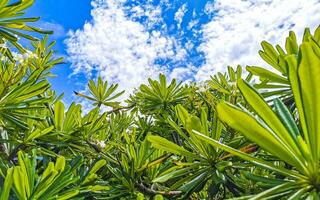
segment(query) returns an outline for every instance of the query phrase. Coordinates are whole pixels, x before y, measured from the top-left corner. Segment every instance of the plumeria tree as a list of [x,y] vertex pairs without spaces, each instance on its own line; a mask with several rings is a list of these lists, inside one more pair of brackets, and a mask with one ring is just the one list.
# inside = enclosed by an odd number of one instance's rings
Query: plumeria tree
[[[44,34],[52,33],[32,26],[39,18],[23,18],[23,11],[32,5],[33,0],[22,0],[15,3],[5,0],[0,2],[0,196],[0,200],[17,199],[21,200],[32,199],[151,199],[159,200],[172,199],[320,199],[320,174],[319,170],[320,142],[318,131],[320,110],[319,105],[320,94],[318,90],[320,69],[320,27],[312,35],[308,28],[304,34],[302,43],[298,44],[295,34],[290,32],[283,49],[278,44],[274,47],[266,41],[262,42],[262,49],[259,54],[274,70],[270,70],[257,66],[247,66],[246,71],[240,66],[235,67],[228,66],[226,71],[214,74],[202,84],[194,83],[187,84],[179,83],[174,79],[169,82],[164,74],[160,74],[158,79],[148,79],[147,83],[142,85],[124,102],[117,100],[125,91],[117,91],[118,83],[110,83],[100,77],[87,83],[88,93],[74,92],[78,97],[92,105],[92,110],[84,111],[81,104],[74,102],[62,102],[63,94],[58,94],[52,89],[48,78],[54,76],[51,72],[52,68],[63,62],[63,58],[57,58],[52,50],[54,42],[50,42],[48,35],[39,35],[39,39],[25,33],[29,31]],[[19,38],[30,40],[31,44],[28,49],[20,45]]]

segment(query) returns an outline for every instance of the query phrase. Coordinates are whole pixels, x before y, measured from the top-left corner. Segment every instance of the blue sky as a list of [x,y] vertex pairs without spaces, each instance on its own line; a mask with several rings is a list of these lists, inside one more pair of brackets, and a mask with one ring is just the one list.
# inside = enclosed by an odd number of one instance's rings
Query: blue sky
[[227,65],[235,66],[239,64],[244,65],[257,65],[266,66],[258,56],[259,44],[263,39],[275,44],[282,44],[289,30],[295,30],[300,37],[305,27],[316,28],[320,20],[320,4],[318,0],[214,0],[91,0],[36,0],[35,5],[27,11],[29,16],[40,16],[41,20],[38,25],[44,28],[54,29],[55,33],[51,38],[57,41],[56,50],[66,58],[66,64],[56,67],[53,72],[59,76],[52,80],[53,87],[59,91],[66,93],[65,100],[69,102],[73,100],[72,90],[86,91],[85,85],[88,79],[95,79],[98,75],[111,82],[120,83],[120,89],[127,89],[127,96],[136,87],[145,82],[147,77],[156,78],[159,73],[165,73],[170,78],[176,78],[182,81],[202,81],[219,71],[224,71]]
[[81,28],[86,21],[90,21],[91,17],[90,12],[92,8],[90,0],[35,0],[34,5],[27,10],[27,15],[32,16],[40,16],[41,20],[38,22],[38,26],[51,30],[54,30],[55,34],[50,36],[51,40],[56,40],[56,44],[54,48],[57,52],[57,54],[62,56],[66,58],[66,64],[59,65],[53,69],[53,73],[57,75],[57,77],[50,80],[54,89],[55,89],[60,93],[65,92],[65,100],[69,101],[73,100],[72,95],[74,90],[83,90],[83,86],[74,83],[77,82],[85,82],[86,80],[82,78],[71,78],[68,76],[72,73],[72,69],[70,67],[71,63],[67,61],[67,57],[66,46],[64,41],[67,37],[68,30],[75,30]]

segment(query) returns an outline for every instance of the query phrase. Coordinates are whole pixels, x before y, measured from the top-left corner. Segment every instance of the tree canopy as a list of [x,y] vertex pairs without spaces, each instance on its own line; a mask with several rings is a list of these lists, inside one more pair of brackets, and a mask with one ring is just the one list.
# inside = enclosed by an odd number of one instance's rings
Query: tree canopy
[[[125,91],[117,91],[118,83],[109,84],[100,77],[96,80],[90,80],[88,84],[88,93],[74,92],[77,96],[93,106],[89,112],[84,112],[81,105],[75,102],[64,103],[61,99],[63,95],[57,94],[51,87],[48,78],[52,76],[51,69],[62,62],[64,58],[57,58],[52,48],[55,42],[48,42],[50,31],[44,31],[29,25],[40,18],[23,18],[24,10],[33,4],[33,0],[23,0],[13,3],[6,0],[0,2],[0,182],[0,200],[17,199],[21,200],[44,199],[156,199],[320,199],[320,173],[319,169],[320,147],[320,57],[320,26],[313,33],[306,27],[301,44],[297,42],[295,32],[290,32],[283,48],[279,45],[274,46],[266,41],[261,42],[262,49],[259,53],[271,70],[258,66],[235,67],[227,66],[225,72],[219,72],[203,83],[178,83],[175,79],[168,81],[165,75],[160,74],[158,80],[148,79],[148,84],[142,84],[124,103],[117,100]],[[19,44],[18,36],[30,40],[32,48],[27,49]],[[39,32],[41,40],[30,35],[26,31]]]

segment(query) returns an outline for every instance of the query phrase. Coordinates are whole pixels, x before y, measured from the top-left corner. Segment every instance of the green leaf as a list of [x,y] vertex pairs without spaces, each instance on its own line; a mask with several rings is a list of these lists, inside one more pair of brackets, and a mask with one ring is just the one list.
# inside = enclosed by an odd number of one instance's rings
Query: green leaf
[[246,176],[245,177],[256,182],[260,182],[268,185],[269,186],[275,186],[286,183],[286,181],[282,179],[277,179],[273,178],[265,177],[250,173],[251,172],[244,172],[242,173]]
[[59,200],[67,200],[72,198],[73,197],[74,197],[80,193],[80,191],[78,190],[73,190],[75,191],[70,191],[62,195],[58,195],[60,196],[56,199]]
[[164,172],[159,176],[153,180],[152,181],[152,182],[157,183],[162,183],[166,182],[171,179],[183,176],[184,175],[186,175],[190,173],[190,169],[191,170],[195,167],[199,167],[197,166],[192,166],[179,169],[179,167],[177,166],[175,166],[169,169],[169,170]]
[[270,71],[266,69],[259,67],[251,66],[247,66],[246,69],[253,74],[257,76],[259,76],[262,81],[267,80],[277,83],[286,84],[288,84],[288,80],[284,77]]
[[280,194],[286,191],[290,191],[295,189],[301,187],[300,183],[291,182],[287,182],[271,188],[271,189],[265,191],[257,195],[250,199],[255,200],[257,200],[266,198],[271,196],[274,195]]
[[177,190],[180,190],[186,192],[188,192],[192,190],[196,187],[200,185],[201,185],[202,182],[206,181],[206,180],[208,177],[208,173],[204,172],[205,173],[202,173],[189,182],[186,183]]
[[[296,159],[281,143],[273,133],[269,131],[265,128],[254,118],[248,114],[231,105],[224,103],[220,103],[217,107],[217,111],[220,119],[225,122],[231,127],[239,131],[243,134],[250,140],[258,144],[264,149],[270,152],[274,155],[280,158],[293,165],[298,165]],[[237,119],[242,119],[240,120]]]
[[59,130],[62,130],[62,128],[64,117],[64,112],[65,108],[63,103],[60,101],[59,101],[55,104],[54,111],[55,115],[54,116],[55,127]]
[[166,139],[159,136],[148,135],[147,138],[148,141],[152,143],[152,145],[156,148],[161,149],[168,152],[174,153],[178,155],[190,157],[197,159],[201,159],[197,155],[190,152],[170,141]]
[[164,200],[163,196],[159,194],[158,194],[154,196],[153,200]]
[[198,132],[194,132],[198,137],[200,139],[209,144],[213,146],[221,149],[229,153],[239,157],[247,161],[255,164],[264,168],[272,170],[280,173],[287,176],[297,179],[305,179],[305,176],[302,175],[295,172],[291,170],[286,169],[280,166],[276,166],[269,162],[256,158],[238,150],[230,147],[226,145],[212,139]]
[[[300,52],[301,52],[299,65],[298,70],[298,74],[300,82],[301,94],[302,99],[303,103],[303,108],[308,131],[311,148],[313,157],[314,157],[315,161],[319,161],[320,149],[319,147],[320,143],[320,137],[317,130],[320,130],[320,93],[319,89],[320,85],[320,77],[316,75],[320,73],[320,58],[316,55],[314,50],[312,44],[308,42],[304,42],[300,47]],[[319,162],[314,162],[316,170],[317,168],[318,170]]]
[[0,200],[8,200],[9,198],[9,196],[11,188],[13,181],[13,174],[14,168],[12,167],[7,170],[7,174],[3,185],[3,190],[1,192]]
[[4,0],[0,1],[0,9],[7,5],[9,2],[9,0]]
[[106,160],[99,160],[99,161],[95,163],[95,164],[91,169],[89,173],[89,174],[93,174],[97,172],[98,170],[104,166],[105,166],[106,162]]
[[[271,145],[272,143],[280,145],[282,150],[287,156],[286,161],[290,163],[298,168],[303,169],[303,158],[299,149],[288,131],[274,112],[271,108],[257,92],[257,91],[250,86],[245,82],[241,80],[238,80],[238,87],[241,92],[246,100],[251,106],[259,116],[268,126],[273,131],[268,131],[269,135],[268,139]],[[280,154],[273,151],[270,151],[272,148],[272,146],[269,146],[268,150],[275,155]],[[252,132],[247,134],[254,134],[254,130],[250,130]],[[251,139],[255,139],[252,136]],[[286,157],[280,157],[283,159]],[[241,132],[245,134],[242,130]],[[277,142],[274,141],[277,140]]]
[[16,166],[15,168],[14,166],[13,177],[13,181],[16,191],[16,193],[19,199],[27,199],[26,190],[25,186],[26,186],[27,182],[26,184],[27,179],[26,181],[25,176],[27,175],[23,173],[20,166]]
[[55,170],[59,172],[62,172],[65,168],[65,158],[63,156],[59,156],[56,161],[55,166]]
[[297,142],[297,138],[300,134],[300,132],[294,120],[292,115],[288,109],[284,104],[282,101],[277,98],[277,99],[274,100],[274,104],[275,110],[278,116],[282,122],[286,127],[292,138],[294,138],[295,142]]
[[299,83],[298,72],[297,70],[298,66],[296,57],[293,55],[286,57],[286,61],[288,65],[289,77],[290,84],[293,94],[295,102],[300,118],[300,123],[302,128],[302,132],[306,142],[309,148],[310,148],[310,141],[306,123],[305,114],[305,112],[303,108],[303,105]]
[[289,55],[290,54],[298,54],[298,46],[295,34],[293,31],[290,31],[289,33],[289,37],[286,38],[286,40],[285,47]]

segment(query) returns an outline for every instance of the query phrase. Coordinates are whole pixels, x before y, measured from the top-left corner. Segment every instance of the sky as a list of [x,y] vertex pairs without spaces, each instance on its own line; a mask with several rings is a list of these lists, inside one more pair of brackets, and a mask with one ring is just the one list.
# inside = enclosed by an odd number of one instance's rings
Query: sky
[[228,65],[232,66],[243,65],[256,65],[264,67],[268,67],[259,56],[260,42],[265,40],[273,44],[283,45],[289,30],[294,30],[300,39],[305,27],[310,27],[312,31],[320,24],[320,0],[182,0],[36,0],[34,6],[28,10],[27,15],[41,17],[38,26],[56,31],[50,38],[57,41],[56,50],[58,55],[65,56],[65,64],[56,67],[53,71],[58,77],[50,80],[53,86],[59,93],[64,92],[65,96],[64,100],[68,102],[75,100],[72,91],[87,91],[86,84],[88,79],[95,79],[99,76],[110,82],[119,84],[119,90],[127,90],[125,98],[142,83],[146,82],[148,77],[157,78],[160,72],[166,74],[169,79],[175,78],[181,81],[204,81],[219,71],[225,71]]

